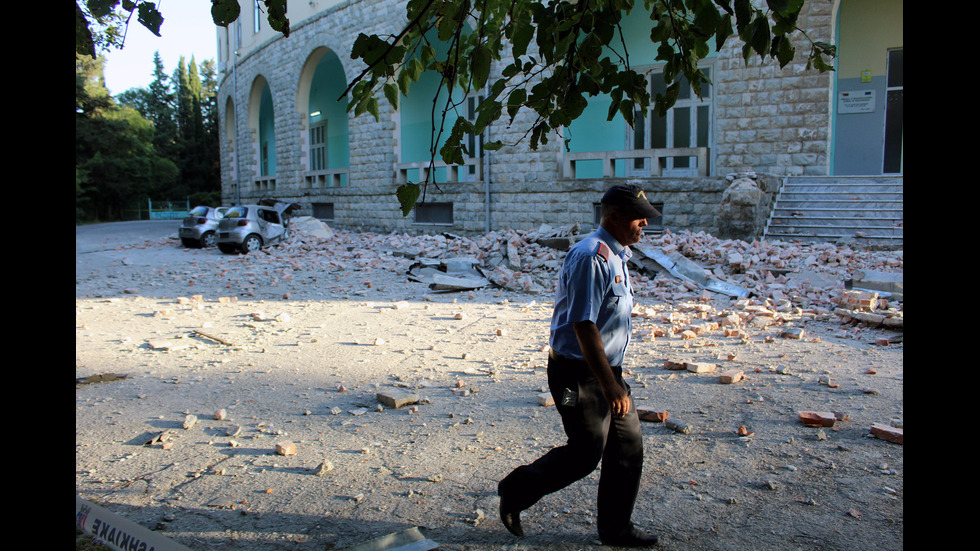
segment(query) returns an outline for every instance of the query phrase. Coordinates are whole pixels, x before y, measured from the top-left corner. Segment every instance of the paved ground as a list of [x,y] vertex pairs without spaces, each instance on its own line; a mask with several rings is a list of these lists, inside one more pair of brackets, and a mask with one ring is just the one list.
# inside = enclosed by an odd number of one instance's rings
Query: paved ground
[[[179,247],[174,221],[77,227],[76,236],[76,378],[106,373],[125,375],[123,380],[76,386],[76,493],[196,550],[337,550],[416,525],[445,549],[596,549],[594,520],[597,473],[545,499],[524,514],[527,537],[518,540],[504,530],[497,517],[496,481],[517,465],[531,461],[564,439],[556,411],[536,402],[545,385],[546,344],[552,297],[491,288],[470,292],[438,294],[404,276],[411,261],[382,253],[394,238],[344,234],[310,249],[285,247],[244,256]],[[637,302],[657,315],[640,316],[627,367],[637,404],[665,411],[694,428],[680,435],[659,423],[644,423],[646,463],[634,521],[663,537],[661,548],[678,550],[903,549],[903,446],[869,436],[871,423],[900,424],[903,416],[903,349],[900,332],[846,325],[832,316],[788,315],[786,323],[806,329],[802,340],[780,338],[782,325],[747,327],[745,337],[727,337],[718,329],[691,339],[649,336],[684,319],[711,320],[736,308],[726,299],[707,305],[646,299]],[[719,370],[741,368],[748,379],[732,385],[719,384],[717,374],[664,370],[664,360],[716,363]],[[379,407],[377,392],[396,388],[411,390],[423,398],[417,409]],[[837,412],[848,417],[823,430],[802,426],[796,413],[806,410]],[[276,455],[276,443],[294,442],[296,455]],[[170,442],[145,444],[164,432]],[[189,414],[198,418],[193,427],[182,428]],[[874,344],[882,336],[893,339],[889,347]],[[333,470],[317,473],[326,460]],[[738,436],[741,425],[753,436]],[[213,418],[223,408],[228,418]]]

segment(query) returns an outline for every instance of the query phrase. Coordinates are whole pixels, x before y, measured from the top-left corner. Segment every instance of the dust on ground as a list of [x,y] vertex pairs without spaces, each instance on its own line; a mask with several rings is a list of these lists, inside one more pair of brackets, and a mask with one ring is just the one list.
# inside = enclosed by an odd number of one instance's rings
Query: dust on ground
[[[445,550],[582,550],[602,548],[595,534],[595,496],[599,471],[543,500],[522,515],[526,538],[516,539],[499,523],[496,483],[514,467],[532,461],[565,439],[556,410],[537,401],[546,388],[545,367],[552,294],[547,286],[555,256],[538,265],[532,293],[493,285],[475,291],[439,293],[405,277],[414,259],[390,253],[412,246],[417,254],[434,244],[441,256],[469,253],[452,235],[442,240],[336,232],[329,238],[239,255],[181,247],[175,236],[76,249],[76,379],[114,373],[119,379],[76,386],[76,494],[195,550],[337,550],[417,525]],[[663,411],[694,428],[687,435],[644,421],[645,467],[633,521],[661,537],[660,548],[682,550],[899,549],[903,547],[903,446],[869,435],[871,424],[901,425],[903,414],[903,348],[901,331],[844,321],[829,308],[779,310],[770,299],[772,323],[745,323],[737,331],[696,325],[736,313],[748,304],[719,294],[708,296],[651,278],[638,282],[636,331],[625,368],[637,405]],[[421,398],[414,407],[386,408],[376,394],[391,389],[410,390]],[[828,411],[841,418],[831,428],[809,428],[798,421],[799,411]],[[716,363],[712,374],[664,369],[667,361]],[[746,379],[720,385],[718,373],[738,368]],[[781,337],[788,325],[805,330],[802,340]],[[277,443],[293,442],[295,455],[276,454]],[[854,258],[874,256],[851,247]],[[673,330],[692,326],[696,336]]]

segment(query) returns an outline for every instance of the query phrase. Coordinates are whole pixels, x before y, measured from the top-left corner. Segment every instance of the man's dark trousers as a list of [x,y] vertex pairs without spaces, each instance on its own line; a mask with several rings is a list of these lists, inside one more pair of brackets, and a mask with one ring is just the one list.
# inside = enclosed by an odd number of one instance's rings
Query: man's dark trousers
[[[639,485],[643,459],[642,437],[635,405],[631,403],[630,411],[621,419],[613,416],[603,395],[600,384],[584,361],[567,358],[552,351],[548,363],[548,384],[568,437],[566,445],[554,448],[534,462],[517,468],[499,483],[499,492],[516,511],[526,509],[548,494],[561,489],[593,472],[601,460],[601,469],[597,501],[597,527],[600,538],[614,537],[631,528],[630,520]],[[577,404],[572,406],[561,405],[567,389],[578,392]],[[620,367],[613,367],[616,378],[629,392],[629,386],[623,381]]]

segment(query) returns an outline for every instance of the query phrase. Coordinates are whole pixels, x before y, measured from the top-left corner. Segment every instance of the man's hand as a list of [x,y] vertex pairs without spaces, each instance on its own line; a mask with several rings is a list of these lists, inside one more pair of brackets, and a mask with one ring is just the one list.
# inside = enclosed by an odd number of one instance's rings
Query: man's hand
[[628,413],[631,407],[631,399],[626,390],[614,377],[605,352],[597,326],[590,321],[573,323],[573,328],[586,361],[601,386],[604,397],[609,405],[611,413],[615,416],[622,417]]
[[623,417],[629,412],[631,405],[631,399],[624,388],[615,382],[608,388],[603,385],[603,394],[610,407],[611,413],[617,417]]

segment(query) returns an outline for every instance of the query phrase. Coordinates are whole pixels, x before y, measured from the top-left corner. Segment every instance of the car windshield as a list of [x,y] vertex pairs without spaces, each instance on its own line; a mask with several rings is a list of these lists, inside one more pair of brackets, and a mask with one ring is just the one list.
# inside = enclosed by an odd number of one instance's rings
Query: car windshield
[[208,207],[204,206],[199,206],[192,209],[189,213],[189,215],[194,216],[206,216],[208,213]]
[[247,207],[233,207],[223,216],[226,218],[247,218]]

